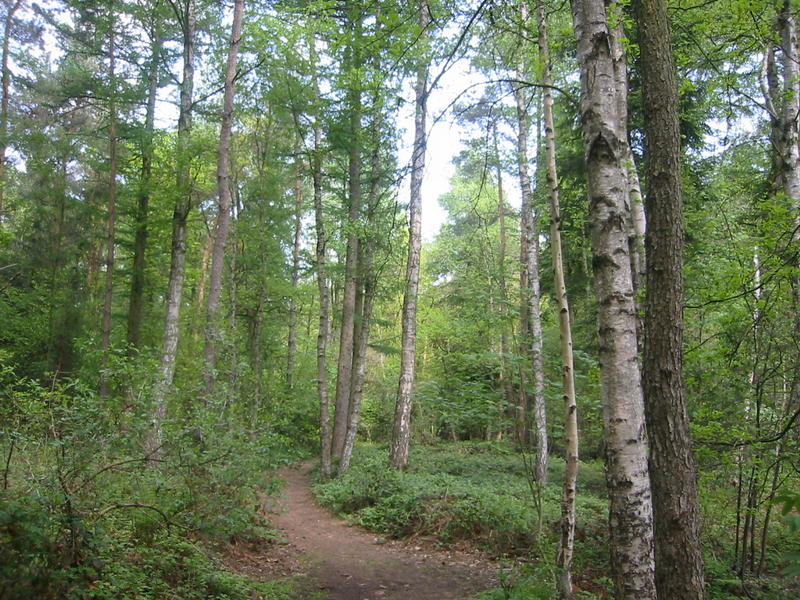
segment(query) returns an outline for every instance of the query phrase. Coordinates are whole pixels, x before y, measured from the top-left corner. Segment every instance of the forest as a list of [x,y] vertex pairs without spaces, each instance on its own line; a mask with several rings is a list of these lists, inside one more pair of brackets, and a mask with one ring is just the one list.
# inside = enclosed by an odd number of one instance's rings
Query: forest
[[528,600],[783,600],[800,597],[800,2],[793,0],[109,0],[0,0],[0,470],[0,600],[112,599],[127,600]]

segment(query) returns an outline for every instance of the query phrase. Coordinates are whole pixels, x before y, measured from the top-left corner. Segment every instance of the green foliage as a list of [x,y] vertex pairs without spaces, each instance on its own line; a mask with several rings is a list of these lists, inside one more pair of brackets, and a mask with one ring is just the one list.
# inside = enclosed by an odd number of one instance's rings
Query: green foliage
[[[435,537],[442,545],[466,541],[496,555],[541,552],[535,537],[536,518],[521,458],[503,444],[465,443],[418,448],[414,453],[410,469],[404,473],[389,467],[384,446],[359,447],[350,472],[336,479],[318,483],[314,491],[321,502],[371,529],[394,537],[423,536]],[[599,499],[586,495],[579,499],[579,528],[582,538],[591,541],[599,530],[602,537],[606,503]],[[557,484],[544,487],[545,513],[548,530],[554,532],[560,513],[560,489]],[[583,470],[589,472],[594,470],[587,466]]]
[[[781,514],[789,530],[796,538],[800,536],[800,492],[796,491],[785,491],[775,497],[774,502],[777,504],[782,504]],[[800,576],[800,549],[799,547],[796,551],[786,553],[784,557],[788,564],[783,571],[786,574],[792,576]],[[800,547],[800,543],[795,545]]]
[[206,430],[198,441],[196,424],[182,430],[180,423],[170,423],[169,440],[157,465],[150,465],[138,449],[144,425],[133,413],[111,424],[97,399],[80,380],[62,380],[45,389],[33,380],[17,379],[7,365],[0,370],[0,389],[3,427],[3,487],[0,493],[0,586],[2,598],[163,600],[290,598],[292,583],[261,584],[222,568],[210,545],[224,540],[273,537],[260,515],[260,494],[277,492],[278,482],[267,475],[271,469],[299,455],[286,438],[267,432],[252,433],[237,427],[223,428],[208,415],[197,422]]

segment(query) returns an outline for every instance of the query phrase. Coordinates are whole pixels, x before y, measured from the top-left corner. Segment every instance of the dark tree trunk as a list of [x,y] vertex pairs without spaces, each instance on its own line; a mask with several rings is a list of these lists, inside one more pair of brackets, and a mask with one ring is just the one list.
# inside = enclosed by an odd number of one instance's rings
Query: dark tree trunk
[[109,394],[108,361],[111,340],[111,333],[113,302],[113,293],[116,234],[116,210],[118,155],[117,122],[116,89],[116,44],[115,29],[116,23],[112,2],[109,39],[109,178],[107,207],[106,260],[106,272],[102,315],[100,349],[101,355],[99,393],[101,401],[106,400]]
[[[348,170],[349,206],[347,221],[344,229],[347,233],[347,242],[345,262],[345,277],[342,304],[342,312],[335,403],[334,425],[332,443],[332,456],[336,459],[341,459],[345,444],[350,410],[350,388],[352,379],[354,335],[357,293],[358,255],[359,240],[357,225],[360,219],[362,190],[361,185],[362,158],[359,136],[362,113],[362,90],[360,81],[353,81],[348,93],[348,101],[350,113],[349,132],[349,166]],[[361,52],[359,47],[361,35],[363,14],[352,16],[351,22],[354,37],[351,49],[351,58],[349,67],[357,71],[362,65]]]
[[640,70],[642,81],[645,146],[645,171],[647,190],[645,205],[648,227],[645,239],[647,273],[643,373],[646,419],[650,445],[650,467],[655,529],[656,586],[659,598],[701,599],[705,597],[703,567],[699,535],[700,521],[695,470],[682,377],[683,345],[683,237],[680,134],[676,75],[668,21],[666,0],[637,0],[634,4],[634,13],[639,26]]
[[144,296],[146,261],[146,251],[148,235],[148,214],[151,189],[153,154],[153,142],[156,99],[158,87],[158,75],[161,47],[161,26],[154,18],[152,33],[147,102],[144,138],[142,146],[142,160],[139,187],[137,193],[137,206],[135,220],[134,254],[131,275],[131,286],[128,316],[127,341],[131,350],[139,348],[141,343],[141,331],[144,309]]
[[291,294],[289,302],[289,317],[287,343],[286,385],[289,390],[293,389],[294,385],[297,343],[298,301],[297,296],[300,273],[300,255],[302,236],[302,223],[303,201],[301,173],[300,148],[298,143],[295,147],[295,158],[293,187],[294,203],[294,225],[292,255],[291,286]]

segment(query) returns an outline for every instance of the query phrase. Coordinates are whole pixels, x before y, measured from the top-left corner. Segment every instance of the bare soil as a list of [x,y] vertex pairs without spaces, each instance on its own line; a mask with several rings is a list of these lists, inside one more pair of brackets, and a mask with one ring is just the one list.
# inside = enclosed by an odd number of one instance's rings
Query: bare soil
[[479,592],[496,586],[498,565],[473,552],[439,550],[429,541],[419,540],[408,542],[388,540],[339,519],[328,510],[318,505],[310,492],[309,462],[298,468],[288,468],[279,473],[288,484],[281,497],[267,508],[267,517],[287,540],[276,556],[274,552],[269,552],[273,565],[254,565],[254,569],[287,575],[305,575],[314,587],[322,591],[325,600],[467,600]]

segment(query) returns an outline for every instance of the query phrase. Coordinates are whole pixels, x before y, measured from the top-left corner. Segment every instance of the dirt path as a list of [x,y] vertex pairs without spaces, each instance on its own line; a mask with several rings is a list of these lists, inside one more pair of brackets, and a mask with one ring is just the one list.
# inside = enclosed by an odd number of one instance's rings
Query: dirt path
[[479,592],[495,585],[496,565],[471,554],[456,552],[444,552],[425,546],[385,540],[358,527],[347,524],[316,503],[309,488],[310,480],[308,473],[310,466],[307,462],[299,469],[286,469],[281,474],[289,484],[268,515],[274,525],[286,536],[288,543],[306,557],[308,575],[325,593],[326,600],[467,600]]

